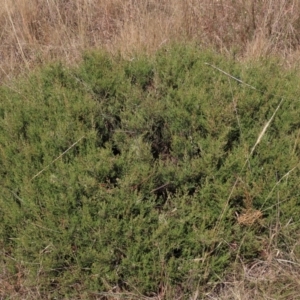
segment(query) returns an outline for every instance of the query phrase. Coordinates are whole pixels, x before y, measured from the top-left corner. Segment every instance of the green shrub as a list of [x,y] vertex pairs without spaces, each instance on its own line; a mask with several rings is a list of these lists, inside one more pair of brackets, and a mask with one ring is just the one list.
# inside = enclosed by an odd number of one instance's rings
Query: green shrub
[[[13,275],[20,266],[26,269],[29,277],[25,284],[32,286],[38,282],[42,294],[66,298],[89,292],[105,292],[117,286],[120,291],[137,291],[148,296],[167,286],[189,296],[199,286],[204,290],[207,283],[215,281],[232,267],[237,256],[250,260],[259,257],[268,233],[268,226],[278,221],[278,213],[282,223],[295,222],[300,211],[299,194],[299,107],[297,99],[299,75],[295,72],[282,71],[278,63],[269,61],[243,65],[193,47],[176,46],[161,51],[151,58],[141,57],[129,62],[106,54],[94,52],[85,54],[81,66],[76,69],[67,69],[61,64],[51,65],[13,84],[13,88],[2,86],[0,90],[0,170],[2,193],[0,199],[0,240],[5,268]],[[282,96],[285,100],[250,158],[250,153],[267,121],[269,121]],[[238,221],[236,216],[252,210],[262,212],[259,218],[249,225]],[[260,90],[254,90],[234,81],[206,63],[211,63]],[[240,245],[236,251],[229,246],[233,243]]]

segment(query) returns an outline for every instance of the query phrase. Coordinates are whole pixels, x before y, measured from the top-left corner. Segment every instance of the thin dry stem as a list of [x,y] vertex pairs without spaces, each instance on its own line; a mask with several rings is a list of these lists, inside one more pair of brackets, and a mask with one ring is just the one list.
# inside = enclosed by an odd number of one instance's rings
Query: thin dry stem
[[248,160],[249,160],[250,156],[251,157],[255,150],[257,146],[261,141],[261,140],[263,137],[267,129],[274,118],[278,110],[283,102],[284,99],[282,98],[280,102],[274,112],[270,119],[263,128],[257,139],[257,140],[250,152]]
[[81,137],[81,138],[74,143],[67,149],[57,157],[50,163],[40,171],[31,178],[31,182],[33,180],[46,170],[48,167],[54,163],[64,155],[70,150],[84,138],[84,136]]

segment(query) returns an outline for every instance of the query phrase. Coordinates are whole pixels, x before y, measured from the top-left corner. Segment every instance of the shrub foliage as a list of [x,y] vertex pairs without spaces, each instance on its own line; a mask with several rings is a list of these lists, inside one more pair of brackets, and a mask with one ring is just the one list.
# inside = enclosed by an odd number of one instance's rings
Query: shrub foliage
[[[214,282],[233,268],[238,257],[248,261],[259,257],[266,247],[270,227],[276,223],[294,225],[288,241],[285,234],[278,235],[278,248],[288,247],[299,230],[300,199],[299,192],[299,103],[297,99],[299,76],[293,71],[283,72],[276,61],[262,61],[254,64],[243,65],[193,47],[174,46],[162,50],[152,57],[138,57],[129,61],[100,52],[86,53],[79,68],[69,69],[60,64],[52,65],[10,85],[0,87],[0,176],[1,180],[0,215],[0,240],[3,266],[14,280],[16,274],[22,271],[28,287],[39,285],[41,294],[62,298],[112,291],[131,291],[151,295],[171,290],[188,295],[210,282]],[[284,101],[250,157],[251,152],[265,124],[270,120],[282,97]],[[214,65],[257,89],[252,89],[232,79],[206,63]]]

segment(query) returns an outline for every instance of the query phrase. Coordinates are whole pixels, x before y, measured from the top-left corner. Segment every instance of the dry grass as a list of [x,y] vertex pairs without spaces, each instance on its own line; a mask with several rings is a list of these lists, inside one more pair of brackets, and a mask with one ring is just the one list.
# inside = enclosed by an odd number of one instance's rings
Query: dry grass
[[237,252],[236,261],[236,270],[225,280],[215,288],[214,292],[208,294],[205,299],[238,300],[250,300],[254,299],[263,300],[271,299],[294,300],[299,299],[300,282],[299,278],[300,270],[299,252],[296,255],[295,251],[299,251],[299,242],[297,241],[292,248],[287,248],[284,253],[278,249],[276,242],[279,232],[276,226],[270,230],[270,239],[265,242],[265,249],[263,249],[261,254],[262,260],[257,260],[246,266]]
[[79,59],[83,50],[93,47],[103,48],[115,53],[119,52],[126,57],[141,51],[149,53],[154,52],[163,45],[176,41],[194,41],[206,47],[213,47],[224,53],[229,53],[245,58],[262,56],[270,54],[279,54],[293,62],[299,52],[300,20],[300,2],[296,0],[166,0],[159,1],[155,0],[138,1],[134,0],[68,0],[64,1],[50,0],[1,0],[0,11],[0,56],[1,60],[0,71],[0,79],[7,78],[20,73],[36,65],[58,59],[74,64]]

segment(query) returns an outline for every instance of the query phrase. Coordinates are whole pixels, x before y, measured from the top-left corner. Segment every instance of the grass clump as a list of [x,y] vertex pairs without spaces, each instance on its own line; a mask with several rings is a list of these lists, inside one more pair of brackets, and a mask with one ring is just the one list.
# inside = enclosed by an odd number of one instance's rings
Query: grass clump
[[[205,296],[223,278],[233,275],[240,265],[248,266],[255,261],[273,261],[273,249],[278,249],[276,259],[299,261],[297,249],[299,204],[299,145],[299,105],[295,98],[299,76],[295,71],[283,72],[277,62],[263,61],[253,64],[241,65],[196,48],[175,45],[162,50],[150,58],[142,57],[129,61],[100,52],[90,52],[84,55],[82,64],[77,68],[71,69],[59,64],[51,65],[8,87],[1,86],[0,123],[1,136],[0,145],[1,181],[0,214],[1,224],[0,229],[2,258],[1,296],[68,298],[112,299],[119,296],[155,297],[159,299],[173,299],[177,294],[184,298]],[[252,90],[205,63],[211,64],[256,88]]]

